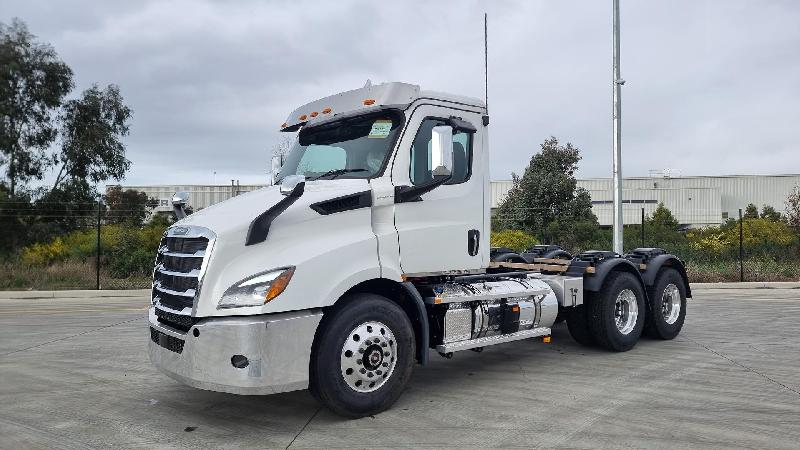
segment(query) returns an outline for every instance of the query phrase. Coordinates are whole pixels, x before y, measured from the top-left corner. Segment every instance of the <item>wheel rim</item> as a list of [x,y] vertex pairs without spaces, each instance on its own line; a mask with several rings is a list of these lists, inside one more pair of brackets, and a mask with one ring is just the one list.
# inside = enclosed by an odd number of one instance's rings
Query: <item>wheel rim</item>
[[670,284],[666,286],[662,295],[662,314],[665,322],[671,325],[675,323],[680,315],[681,307],[681,298],[679,288],[674,284]]
[[393,372],[397,363],[397,346],[394,335],[390,328],[381,322],[369,321],[355,327],[349,334],[343,345],[341,353],[341,372],[345,381],[350,388],[357,392],[365,393],[377,390],[387,381]]
[[635,328],[638,316],[638,303],[635,295],[633,291],[629,289],[624,289],[617,297],[615,304],[615,321],[617,329],[621,334],[626,335],[630,333]]

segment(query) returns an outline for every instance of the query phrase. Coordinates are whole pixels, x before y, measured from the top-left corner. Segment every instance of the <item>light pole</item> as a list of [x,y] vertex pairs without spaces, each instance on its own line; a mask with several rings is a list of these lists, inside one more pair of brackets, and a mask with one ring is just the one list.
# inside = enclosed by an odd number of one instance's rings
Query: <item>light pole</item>
[[613,0],[613,191],[613,250],[618,254],[623,254],[623,220],[622,197],[621,139],[621,87],[625,82],[620,75],[620,61],[619,0]]

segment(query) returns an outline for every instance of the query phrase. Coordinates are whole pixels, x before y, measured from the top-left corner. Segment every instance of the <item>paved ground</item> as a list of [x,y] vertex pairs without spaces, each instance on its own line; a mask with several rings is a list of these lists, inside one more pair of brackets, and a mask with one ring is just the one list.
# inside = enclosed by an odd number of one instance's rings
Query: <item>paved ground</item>
[[392,410],[374,417],[348,422],[319,407],[306,391],[263,397],[245,397],[201,391],[180,385],[151,368],[147,358],[146,293],[74,294],[77,298],[0,299],[0,448],[47,447],[70,448],[121,446],[128,447],[441,447],[632,447],[797,448],[800,443],[800,289],[712,289],[696,290],[682,335],[670,342],[644,340],[631,352],[614,354],[577,346],[562,326],[554,329],[553,344],[523,341],[487,349],[481,354],[465,352],[448,361],[434,355],[430,367],[416,369],[411,385]]

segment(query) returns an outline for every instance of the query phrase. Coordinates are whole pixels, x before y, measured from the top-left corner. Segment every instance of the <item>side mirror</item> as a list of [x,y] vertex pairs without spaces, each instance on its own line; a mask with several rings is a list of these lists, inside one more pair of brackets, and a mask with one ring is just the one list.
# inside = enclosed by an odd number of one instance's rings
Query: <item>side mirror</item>
[[431,143],[432,155],[432,174],[435,179],[442,177],[447,177],[451,176],[454,164],[453,161],[453,129],[449,126],[435,126],[432,130],[432,139]]
[[273,155],[271,159],[271,172],[272,176],[273,184],[284,162],[284,155],[280,154],[276,155]]
[[184,191],[179,191],[174,194],[171,201],[173,206],[174,211],[177,219],[180,220],[186,217],[185,208],[188,202],[189,198],[189,193]]

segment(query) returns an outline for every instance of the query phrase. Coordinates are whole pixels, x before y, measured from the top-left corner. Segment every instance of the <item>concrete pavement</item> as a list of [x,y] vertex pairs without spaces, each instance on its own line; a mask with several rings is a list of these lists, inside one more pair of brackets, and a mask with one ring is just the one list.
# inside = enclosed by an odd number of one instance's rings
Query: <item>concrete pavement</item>
[[770,289],[732,289],[705,286],[695,291],[683,333],[674,341],[643,340],[630,352],[618,354],[578,346],[562,326],[555,327],[551,345],[531,340],[487,348],[483,353],[464,352],[447,361],[433,354],[430,367],[416,369],[411,384],[393,409],[373,417],[348,422],[319,407],[306,391],[264,397],[221,394],[188,388],[158,373],[147,361],[146,291],[90,291],[0,296],[0,448],[46,447],[71,448],[122,446],[174,448],[193,447],[490,447],[620,447],[797,448],[800,435],[800,291],[789,286]]

